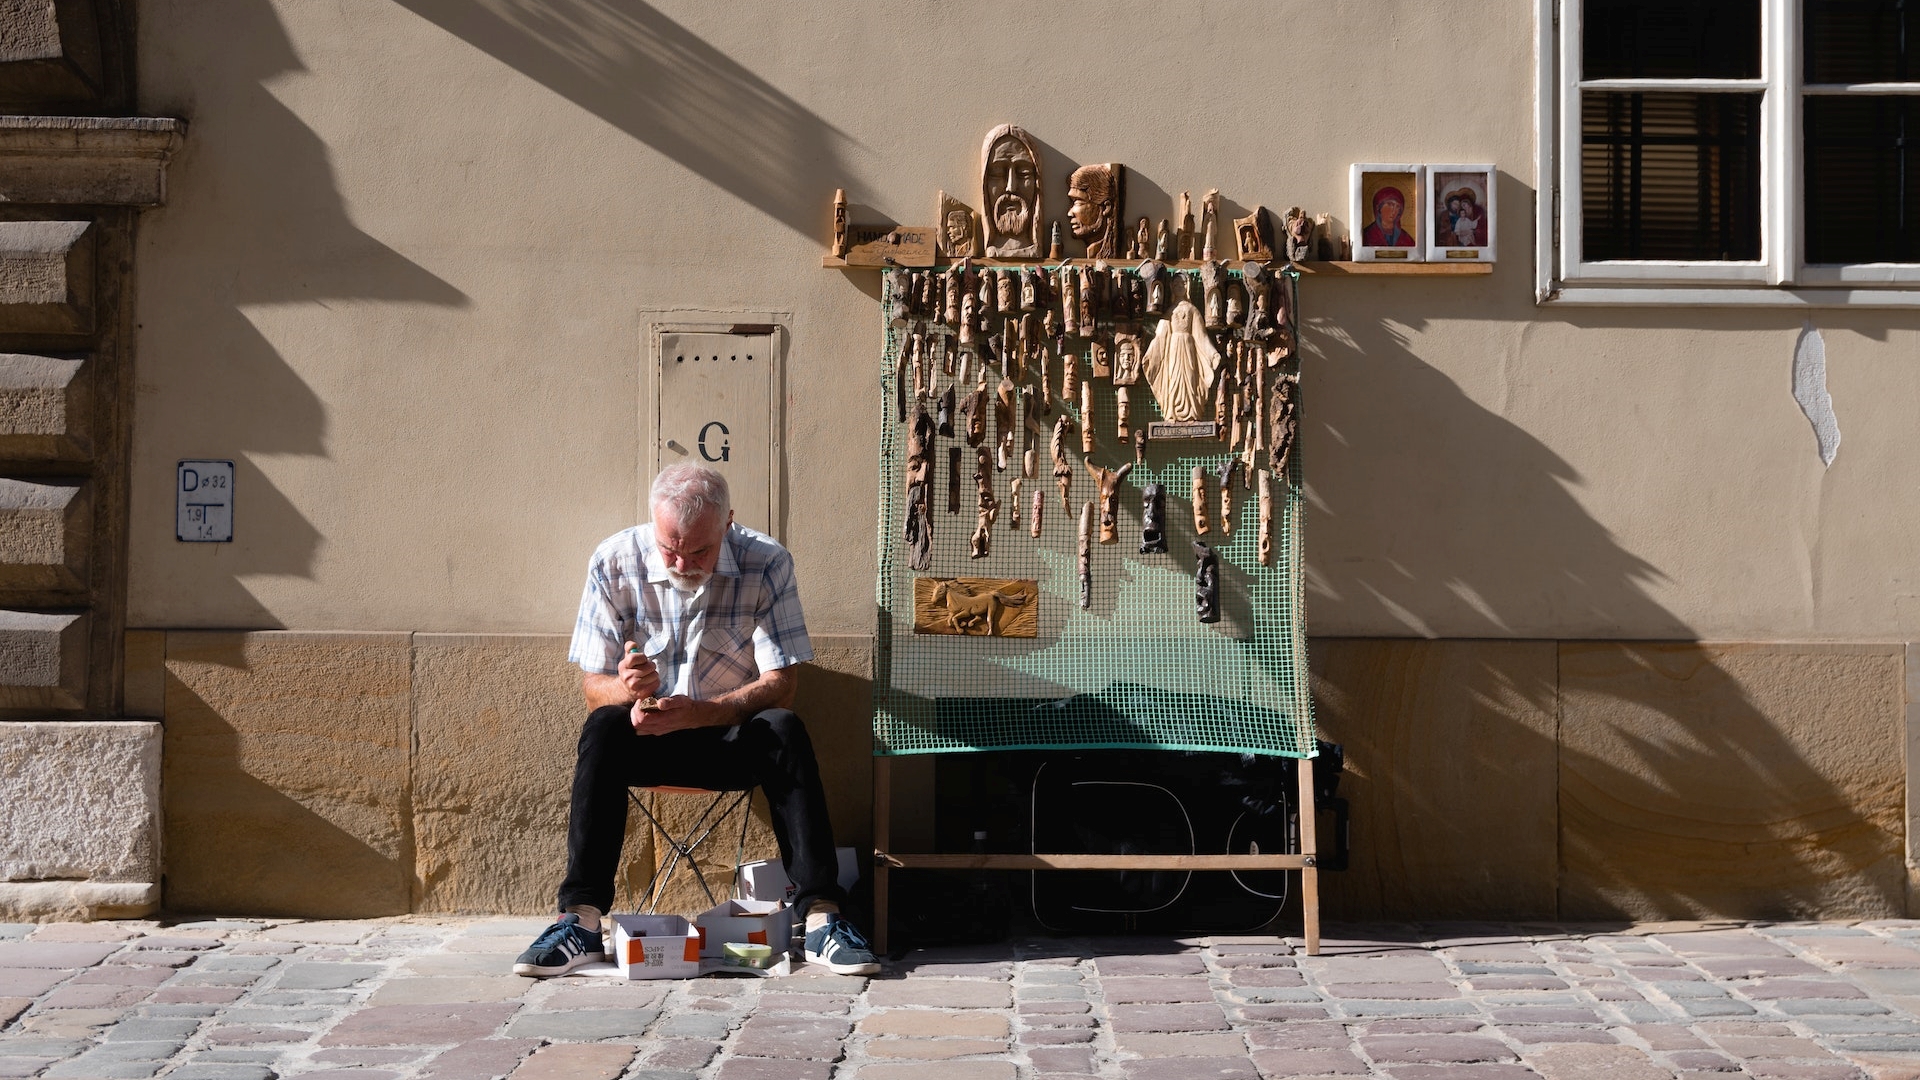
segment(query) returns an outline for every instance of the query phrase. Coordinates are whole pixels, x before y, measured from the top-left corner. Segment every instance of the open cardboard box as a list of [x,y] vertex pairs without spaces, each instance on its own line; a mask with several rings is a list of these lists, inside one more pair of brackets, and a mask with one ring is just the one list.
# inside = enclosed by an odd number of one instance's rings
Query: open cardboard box
[[613,915],[613,957],[620,976],[630,980],[688,978],[701,973],[701,932],[680,915]]
[[[792,903],[795,891],[779,859],[770,859],[741,864],[738,871],[741,888],[749,899]],[[850,891],[858,880],[859,874],[855,848],[839,846],[836,850],[837,862],[837,882],[842,889]]]
[[[787,974],[791,970],[789,952],[792,935],[792,909],[780,900],[728,899],[695,918],[695,926],[701,938],[700,958],[702,971],[721,970],[740,971],[761,976]],[[769,956],[762,964],[729,955],[725,947],[729,943],[769,946]]]

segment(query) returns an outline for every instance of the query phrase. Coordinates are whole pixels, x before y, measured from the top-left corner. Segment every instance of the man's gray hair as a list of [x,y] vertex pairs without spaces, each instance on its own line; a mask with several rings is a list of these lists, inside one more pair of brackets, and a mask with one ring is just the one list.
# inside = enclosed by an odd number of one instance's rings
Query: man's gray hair
[[678,463],[664,468],[656,476],[651,487],[649,507],[668,506],[682,523],[701,521],[708,513],[717,513],[723,522],[730,511],[730,495],[727,481],[720,473],[706,466],[693,463]]

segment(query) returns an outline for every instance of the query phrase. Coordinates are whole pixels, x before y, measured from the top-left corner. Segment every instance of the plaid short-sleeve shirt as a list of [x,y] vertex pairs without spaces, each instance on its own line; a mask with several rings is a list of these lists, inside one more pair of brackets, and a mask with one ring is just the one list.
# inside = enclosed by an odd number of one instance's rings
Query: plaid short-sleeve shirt
[[680,694],[705,701],[745,685],[765,672],[811,660],[813,655],[804,620],[790,553],[770,537],[734,523],[726,531],[714,573],[697,593],[685,594],[672,585],[656,543],[654,526],[650,523],[627,529],[604,541],[592,555],[568,658],[588,673],[615,675],[625,641],[638,642],[661,671],[661,696]]

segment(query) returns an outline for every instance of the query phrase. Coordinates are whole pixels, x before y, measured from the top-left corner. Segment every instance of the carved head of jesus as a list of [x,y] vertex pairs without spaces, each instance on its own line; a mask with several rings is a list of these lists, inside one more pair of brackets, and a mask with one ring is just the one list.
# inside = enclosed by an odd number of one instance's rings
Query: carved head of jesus
[[1037,152],[1024,130],[1004,124],[989,134],[983,149],[982,191],[987,238],[986,253],[989,257],[1037,257],[1040,253],[1040,210],[1041,176]]

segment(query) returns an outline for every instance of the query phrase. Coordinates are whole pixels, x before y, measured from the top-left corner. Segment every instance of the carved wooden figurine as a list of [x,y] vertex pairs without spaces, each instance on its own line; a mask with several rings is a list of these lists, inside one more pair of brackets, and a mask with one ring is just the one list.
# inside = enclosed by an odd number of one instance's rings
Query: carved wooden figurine
[[1133,386],[1139,381],[1144,360],[1144,344],[1137,324],[1128,323],[1116,326],[1114,333],[1113,360],[1110,380],[1117,387]]
[[1284,225],[1286,256],[1289,261],[1305,261],[1313,258],[1315,253],[1313,249],[1314,223],[1301,207],[1290,207],[1285,216]]
[[909,431],[906,475],[907,511],[903,538],[909,546],[909,565],[916,570],[924,570],[930,565],[932,532],[930,508],[932,477],[931,455],[935,436],[934,423],[922,404],[917,409]]
[[1242,280],[1229,276],[1226,283],[1226,305],[1225,320],[1228,327],[1233,328],[1245,327],[1248,301],[1247,290]]
[[1141,264],[1138,271],[1144,290],[1143,313],[1153,316],[1161,316],[1166,314],[1170,300],[1169,274],[1165,265],[1159,260],[1149,260]]
[[1077,294],[1081,332],[1089,337],[1095,334],[1098,318],[1100,294],[1104,276],[1096,271],[1094,267],[1084,266],[1078,269],[1078,287]]
[[1216,331],[1226,329],[1224,288],[1227,276],[1225,261],[1206,261],[1201,266],[1200,275],[1204,286],[1205,308],[1205,324],[1207,329]]
[[957,269],[950,269],[944,276],[943,284],[944,290],[944,303],[943,320],[949,327],[957,329],[961,318],[960,295],[964,273]]
[[961,202],[948,196],[946,192],[938,191],[936,201],[936,223],[935,236],[937,257],[952,261],[982,255],[977,219],[973,210]]
[[948,494],[948,504],[947,509],[950,514],[956,514],[960,511],[961,475],[961,463],[962,451],[958,445],[949,447]]
[[966,440],[970,446],[980,447],[985,440],[988,405],[987,382],[983,378],[961,404],[960,411],[966,422]]
[[1273,504],[1271,474],[1268,470],[1260,470],[1258,479],[1259,517],[1257,540],[1258,559],[1262,566],[1272,566],[1273,548]]
[[1078,567],[1080,587],[1079,605],[1084,609],[1091,609],[1091,571],[1092,531],[1094,515],[1094,503],[1090,501],[1084,504],[1080,515],[1078,537]]
[[1142,537],[1138,550],[1140,554],[1160,554],[1168,552],[1167,543],[1165,495],[1164,484],[1150,483],[1142,487]]
[[1039,313],[1043,302],[1044,290],[1041,273],[1037,267],[1032,267],[1023,272],[1017,272],[1020,283],[1020,310],[1024,313]]
[[938,406],[936,427],[939,435],[950,436],[954,435],[953,416],[955,408],[955,388],[950,384],[939,400]]
[[1017,476],[1010,481],[1009,512],[1009,521],[1008,528],[1012,531],[1017,531],[1021,523],[1021,504],[1020,499],[1023,480]]
[[1124,167],[1117,163],[1083,165],[1071,174],[1068,185],[1068,219],[1074,236],[1087,245],[1086,257],[1090,259],[1118,258],[1124,231],[1122,222]]
[[1116,436],[1123,446],[1131,439],[1129,388],[1118,385],[1115,389],[1116,405]]
[[1042,186],[1041,159],[1031,139],[1018,126],[1002,125],[989,132],[982,144],[982,205],[986,256],[994,258],[1041,258]]
[[1070,512],[1070,494],[1073,472],[1067,458],[1066,438],[1072,427],[1070,419],[1063,413],[1056,421],[1051,438],[1052,473],[1059,490],[1063,512]]
[[1162,218],[1159,223],[1154,254],[1153,258],[1157,261],[1165,263],[1175,262],[1179,258],[1175,244],[1175,240],[1168,219]]
[[844,189],[836,189],[833,206],[833,232],[831,248],[832,255],[837,258],[844,258],[848,251],[848,213],[846,196]]
[[1111,373],[1110,351],[1106,341],[1099,337],[1092,337],[1089,343],[1088,353],[1093,379],[1108,378]]
[[1179,210],[1180,223],[1177,236],[1176,257],[1182,261],[1189,261],[1197,258],[1195,243],[1196,237],[1195,219],[1192,210],[1190,192],[1184,191],[1180,195]]
[[975,478],[977,489],[977,527],[970,540],[969,556],[974,559],[984,558],[990,555],[991,543],[991,528],[997,515],[998,502],[993,492],[993,468],[988,452],[984,447],[977,451]]
[[1134,441],[1135,461],[1137,465],[1144,465],[1146,458],[1146,450],[1149,439],[1148,432],[1144,426],[1134,432]]
[[1218,468],[1220,494],[1221,530],[1223,535],[1231,535],[1234,513],[1234,504],[1232,491],[1234,476],[1241,466],[1241,460],[1237,457],[1230,457]]
[[1079,295],[1080,273],[1070,266],[1061,266],[1059,270],[1057,294],[1060,300],[1061,312],[1065,334],[1077,336],[1082,332],[1080,321],[1080,299]]
[[1051,226],[1047,258],[1054,260],[1060,260],[1063,256],[1062,238],[1060,223],[1056,220]]
[[1185,423],[1199,421],[1222,360],[1221,355],[1206,335],[1197,311],[1190,302],[1181,301],[1159,327],[1143,361],[1143,370],[1163,415],[1167,421]]
[[1269,457],[1275,474],[1284,482],[1289,480],[1289,463],[1298,434],[1298,404],[1297,399],[1298,375],[1283,375],[1277,380],[1274,390],[1274,404],[1270,412],[1271,433],[1269,443]]
[[1033,491],[1030,512],[1030,537],[1037,538],[1041,536],[1043,515],[1045,503],[1043,492],[1037,488]]
[[1274,276],[1262,262],[1249,261],[1242,264],[1242,278],[1247,294],[1247,315],[1242,336],[1249,341],[1266,342],[1274,333]]
[[1096,483],[1100,527],[1099,542],[1104,545],[1116,542],[1119,483],[1129,474],[1133,467],[1132,463],[1124,463],[1117,469],[1098,467],[1089,462],[1086,467]]
[[1267,213],[1262,206],[1255,206],[1247,217],[1235,219],[1234,224],[1238,257],[1243,260],[1265,263],[1271,261],[1274,255],[1272,243],[1271,229]]
[[1011,380],[1003,376],[997,388],[994,408],[996,428],[998,464],[1001,470],[1005,471],[1007,454],[1011,453],[1016,430],[1015,425],[1015,387]]
[[1204,467],[1196,465],[1192,469],[1192,504],[1196,534],[1204,534],[1211,532],[1207,510],[1207,490],[1206,473]]
[[1064,349],[1059,353],[1062,367],[1060,396],[1063,402],[1070,404],[1077,401],[1080,382],[1078,367],[1078,358],[1074,352]]
[[1196,611],[1199,622],[1211,624],[1218,621],[1220,616],[1219,563],[1217,554],[1213,548],[1201,541],[1193,541],[1193,547],[1196,560],[1195,589]]
[[980,318],[979,297],[974,289],[962,289],[960,299],[959,344],[962,350],[971,352],[977,348],[978,327]]
[[1153,258],[1153,231],[1149,217],[1143,216],[1138,219],[1132,246],[1128,253],[1129,259],[1140,260]]
[[1219,202],[1219,189],[1209,189],[1203,200],[1198,259],[1212,261],[1215,256],[1215,239]]
[[1092,421],[1093,401],[1093,383],[1084,381],[1081,386],[1080,415],[1082,451],[1086,455],[1091,455],[1095,448],[1095,427]]

